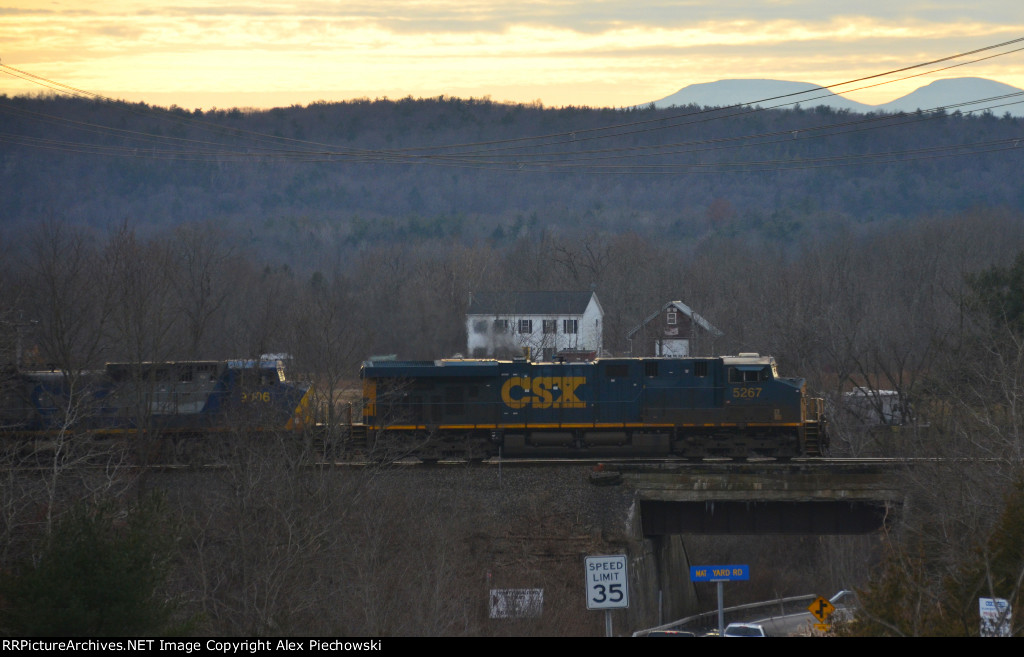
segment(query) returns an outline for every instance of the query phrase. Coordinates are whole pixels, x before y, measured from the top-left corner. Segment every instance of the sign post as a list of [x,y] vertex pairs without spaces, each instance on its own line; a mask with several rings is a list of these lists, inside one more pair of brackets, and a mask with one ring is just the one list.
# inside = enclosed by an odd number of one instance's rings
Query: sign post
[[589,557],[585,557],[585,572],[587,592],[587,608],[591,610],[605,610],[606,637],[612,636],[611,609],[628,608],[628,576],[626,555]]
[[717,566],[690,566],[691,582],[716,582],[718,598],[718,628],[720,633],[724,632],[724,581],[749,581],[749,565],[721,565]]

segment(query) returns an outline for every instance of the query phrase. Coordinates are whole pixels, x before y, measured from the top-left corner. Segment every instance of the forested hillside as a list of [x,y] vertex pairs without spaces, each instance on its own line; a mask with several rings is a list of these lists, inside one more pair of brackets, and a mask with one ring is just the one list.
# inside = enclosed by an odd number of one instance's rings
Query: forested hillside
[[106,227],[127,220],[137,227],[162,229],[198,221],[214,221],[286,259],[304,259],[309,247],[337,250],[434,238],[500,246],[543,229],[554,235],[585,226],[591,234],[634,232],[660,240],[688,240],[712,234],[735,233],[788,242],[813,234],[834,234],[839,226],[892,221],[983,207],[1024,210],[1024,192],[1018,182],[1024,148],[1017,148],[1024,120],[959,114],[863,115],[826,110],[673,109],[657,110],[558,109],[457,99],[355,101],[258,111],[188,111],[81,99],[1,97],[0,161],[5,175],[0,211],[4,227],[18,229],[48,216],[75,224]]

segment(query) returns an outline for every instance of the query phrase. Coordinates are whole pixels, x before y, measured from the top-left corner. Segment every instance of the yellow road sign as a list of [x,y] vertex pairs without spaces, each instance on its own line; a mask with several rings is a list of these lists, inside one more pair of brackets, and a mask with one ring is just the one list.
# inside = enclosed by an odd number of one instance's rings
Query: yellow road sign
[[807,608],[811,614],[817,618],[820,622],[824,623],[835,610],[835,607],[826,599],[820,596]]

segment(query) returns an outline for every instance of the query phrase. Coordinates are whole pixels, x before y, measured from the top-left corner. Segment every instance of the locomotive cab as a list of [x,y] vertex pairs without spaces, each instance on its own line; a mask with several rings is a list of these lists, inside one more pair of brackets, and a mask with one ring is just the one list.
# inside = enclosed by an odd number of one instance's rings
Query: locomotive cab
[[779,378],[774,358],[750,353],[741,353],[737,357],[723,357],[723,366],[726,370],[727,376],[724,405],[730,409],[730,421],[750,425],[778,424],[791,425],[803,421],[801,398],[804,394],[804,379]]

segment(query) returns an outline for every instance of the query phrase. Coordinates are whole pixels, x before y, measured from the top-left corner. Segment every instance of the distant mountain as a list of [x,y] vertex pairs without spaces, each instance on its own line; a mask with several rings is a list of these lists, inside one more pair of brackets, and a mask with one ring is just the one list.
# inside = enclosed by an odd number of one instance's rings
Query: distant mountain
[[[864,113],[873,111],[912,112],[917,110],[951,106],[1014,93],[1024,94],[1024,90],[1002,83],[982,78],[957,78],[935,81],[903,97],[881,105],[869,105],[850,100],[811,83],[804,82],[758,79],[736,79],[690,85],[667,97],[652,103],[658,108],[695,104],[701,106],[727,106],[747,104],[765,107],[793,107],[796,103],[805,108],[827,106],[836,109]],[[964,112],[980,108],[991,107],[994,114],[1001,117],[1006,111],[1015,116],[1024,116],[1024,95],[1017,97],[967,105],[957,108]]]
[[[907,95],[885,104],[877,106],[873,109],[894,112],[912,112],[918,109],[926,109],[982,100],[1015,93],[1024,93],[1021,89],[1006,84],[983,78],[966,77],[962,78],[938,80],[918,89]],[[994,115],[1001,116],[1007,111],[1016,116],[1024,116],[1024,95],[1015,97],[970,104],[955,108],[963,112],[967,112],[973,109],[991,107]],[[1016,103],[998,107],[1006,103]]]
[[790,108],[797,102],[803,107],[813,107],[822,105],[859,112],[873,111],[871,106],[856,102],[822,89],[818,85],[802,82],[761,79],[732,79],[708,83],[692,84],[665,98],[654,102],[655,107],[662,108],[695,104],[701,106],[728,106],[744,104],[752,104],[767,108],[778,106]]

